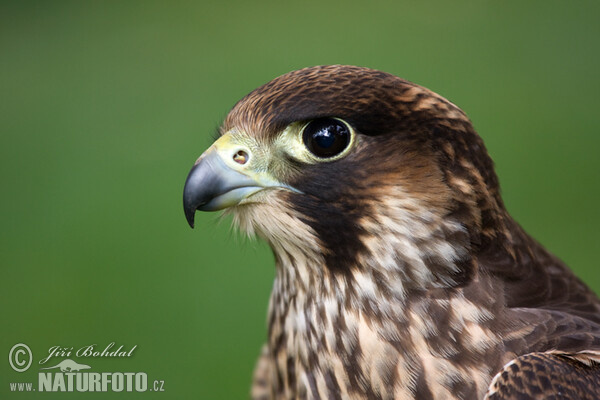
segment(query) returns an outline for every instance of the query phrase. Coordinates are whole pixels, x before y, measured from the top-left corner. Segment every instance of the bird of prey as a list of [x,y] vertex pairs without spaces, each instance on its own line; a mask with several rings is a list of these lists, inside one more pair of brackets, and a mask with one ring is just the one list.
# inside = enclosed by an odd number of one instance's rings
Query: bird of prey
[[600,300],[562,262],[529,236],[511,217],[504,206],[492,161],[467,116],[455,105],[431,91],[390,74],[366,68],[339,65],[313,67],[287,73],[249,93],[234,106],[223,123],[220,138],[195,162],[184,187],[184,211],[192,228],[196,211],[228,210],[239,229],[267,240],[275,256],[276,274],[268,312],[268,338],[256,367],[252,389],[253,399],[600,399]]

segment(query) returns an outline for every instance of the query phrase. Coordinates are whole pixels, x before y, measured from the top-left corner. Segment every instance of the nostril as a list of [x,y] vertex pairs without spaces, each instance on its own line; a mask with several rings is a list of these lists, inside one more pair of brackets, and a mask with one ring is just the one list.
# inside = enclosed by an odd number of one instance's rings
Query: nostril
[[239,150],[234,154],[233,159],[236,163],[243,165],[247,163],[248,159],[248,155],[245,151],[241,150]]

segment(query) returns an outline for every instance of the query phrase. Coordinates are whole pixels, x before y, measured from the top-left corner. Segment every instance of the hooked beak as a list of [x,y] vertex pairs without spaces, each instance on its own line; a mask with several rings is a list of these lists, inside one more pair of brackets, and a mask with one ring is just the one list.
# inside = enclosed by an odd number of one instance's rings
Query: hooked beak
[[231,135],[227,134],[216,141],[198,160],[189,173],[185,183],[183,194],[183,205],[186,218],[190,227],[194,228],[194,219],[196,210],[207,211],[215,211],[236,205],[253,194],[261,190],[274,187],[296,190],[273,179],[265,172],[256,172],[253,168],[253,156],[248,147],[236,144]]

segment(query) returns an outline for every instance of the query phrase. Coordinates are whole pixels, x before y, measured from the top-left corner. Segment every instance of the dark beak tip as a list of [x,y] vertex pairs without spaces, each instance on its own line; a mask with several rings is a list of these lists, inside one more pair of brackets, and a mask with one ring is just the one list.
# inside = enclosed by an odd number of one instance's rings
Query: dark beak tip
[[184,186],[183,195],[183,207],[185,215],[187,222],[192,229],[194,228],[195,213],[198,207],[199,203],[198,195],[197,191],[200,180],[194,177],[196,172],[197,172],[199,164],[195,164],[189,173]]
[[192,216],[193,217],[189,217],[188,216],[187,221],[191,229],[194,229],[194,217]]
[[196,209],[192,208],[189,208],[184,205],[184,210],[186,219],[189,225],[192,229],[194,228],[194,224],[195,214]]

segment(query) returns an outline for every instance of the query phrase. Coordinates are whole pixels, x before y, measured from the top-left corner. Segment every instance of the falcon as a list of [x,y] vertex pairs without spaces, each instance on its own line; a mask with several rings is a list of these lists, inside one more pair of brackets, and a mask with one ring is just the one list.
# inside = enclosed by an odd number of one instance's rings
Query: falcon
[[508,213],[504,205],[491,158],[467,116],[454,104],[425,88],[380,71],[356,66],[316,66],[285,74],[251,92],[234,106],[222,124],[221,135],[188,172],[183,201],[187,221],[193,228],[195,211],[226,210],[240,230],[267,240],[275,257],[276,273],[268,311],[268,338],[256,366],[252,387],[252,399],[600,399],[600,303],[595,294],[558,259],[527,234]]

